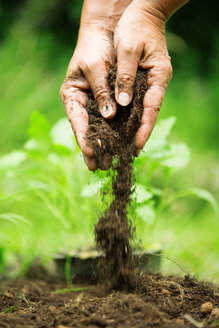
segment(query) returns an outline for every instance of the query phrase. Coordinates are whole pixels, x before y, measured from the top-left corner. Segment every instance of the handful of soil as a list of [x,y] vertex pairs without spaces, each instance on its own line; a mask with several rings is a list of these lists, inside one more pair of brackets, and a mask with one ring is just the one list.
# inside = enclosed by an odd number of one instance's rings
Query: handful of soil
[[[143,99],[147,89],[146,84],[146,72],[143,70],[138,70],[134,87],[134,93],[133,100],[128,106],[124,107],[117,105],[117,113],[114,118],[107,120],[102,117],[97,104],[92,93],[88,93],[89,99],[86,107],[89,117],[89,131],[87,135],[87,143],[94,148],[96,159],[100,167],[105,154],[109,154],[114,158],[112,166],[112,195],[113,200],[106,212],[99,219],[95,227],[95,236],[98,249],[106,255],[103,262],[99,264],[100,271],[100,275],[110,287],[121,289],[125,287],[129,287],[131,283],[131,274],[133,266],[132,257],[132,252],[130,244],[131,228],[127,218],[127,207],[130,203],[131,199],[133,178],[133,165],[135,150],[135,136],[140,124],[143,108]],[[109,70],[108,81],[111,90],[110,97],[115,100],[115,94],[116,66]]]

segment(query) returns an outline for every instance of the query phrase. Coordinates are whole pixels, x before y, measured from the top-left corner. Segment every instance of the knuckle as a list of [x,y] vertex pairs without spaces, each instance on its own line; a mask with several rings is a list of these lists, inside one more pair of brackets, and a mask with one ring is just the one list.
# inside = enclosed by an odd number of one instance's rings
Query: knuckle
[[172,67],[170,63],[169,59],[161,59],[163,60],[159,60],[151,71],[151,73],[149,70],[148,77],[148,84],[149,86],[153,84],[159,85],[166,89],[170,80],[172,76]]
[[99,65],[99,60],[95,58],[91,59],[90,59],[85,62],[85,61],[81,63],[82,70],[86,73],[89,72],[95,71]]
[[98,86],[100,87],[96,87],[96,89],[94,91],[95,98],[96,100],[100,100],[108,98],[108,93],[109,93],[106,87]]
[[172,66],[169,60],[168,59],[166,66],[166,72],[169,79],[170,80],[172,76],[173,70]]
[[116,49],[120,52],[125,53],[129,55],[133,53],[138,46],[135,38],[126,35],[121,39],[119,41],[116,46]]
[[161,70],[168,79],[169,80],[171,79],[172,73],[172,66],[169,59],[166,59],[162,61],[160,68]]
[[68,103],[69,103],[74,100],[77,100],[77,93],[80,89],[74,81],[70,79],[66,78],[63,83],[60,89],[59,94],[60,97],[64,105],[65,105]]
[[66,83],[65,80],[61,86],[60,90],[59,91],[59,96],[61,100],[63,103],[64,104],[66,100],[67,95],[66,84]]
[[125,86],[129,86],[129,87],[133,86],[133,85],[135,81],[135,77],[132,75],[128,73],[120,73],[119,77],[118,78],[118,83],[117,81],[118,88],[123,88]]
[[139,56],[142,52],[143,48],[143,43],[136,39],[136,37],[132,36],[127,37],[127,35],[125,38],[118,43],[116,49],[118,53],[122,56],[126,56],[127,57],[135,55]]
[[132,55],[132,54],[134,51],[133,45],[128,44],[130,43],[126,43],[121,46],[121,50],[128,56]]

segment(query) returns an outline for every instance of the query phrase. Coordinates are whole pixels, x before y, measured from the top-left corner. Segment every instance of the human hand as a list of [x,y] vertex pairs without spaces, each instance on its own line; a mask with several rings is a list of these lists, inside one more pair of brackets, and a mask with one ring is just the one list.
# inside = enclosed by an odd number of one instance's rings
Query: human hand
[[115,96],[116,94],[116,100],[120,105],[125,106],[131,102],[133,94],[133,87],[138,66],[147,70],[147,82],[148,89],[145,95],[143,103],[144,109],[141,121],[141,125],[136,135],[136,142],[137,154],[139,154],[149,137],[153,129],[164,97],[164,94],[172,75],[172,69],[166,45],[165,30],[165,21],[166,17],[164,13],[150,4],[150,1],[134,0],[124,12],[117,25],[115,32],[114,40],[117,56],[117,74]]
[[[93,148],[89,147],[86,142],[86,134],[88,130],[88,115],[86,109],[87,95],[86,91],[91,89],[99,106],[102,116],[108,119],[113,117],[116,113],[116,103],[110,97],[109,92],[109,88],[107,84],[107,79],[109,67],[115,63],[115,53],[113,43],[113,35],[115,27],[118,21],[125,9],[132,0],[123,0],[119,1],[109,0],[85,0],[82,13],[80,30],[76,48],[68,68],[66,77],[60,91],[60,96],[65,106],[66,112],[77,140],[78,144],[82,151],[84,159],[88,167],[91,171],[95,171],[98,167],[94,154]],[[102,160],[102,165],[101,169],[108,169],[111,164],[111,160],[107,154]]]
[[[65,106],[67,116],[70,122],[80,149],[81,148],[85,162],[90,170],[95,171],[98,167],[94,155],[94,150],[86,144],[86,135],[88,128],[88,114],[85,108],[86,107],[87,97],[86,91],[92,89],[94,95],[99,105],[102,115],[107,118],[111,118],[116,113],[116,104],[109,98],[109,90],[107,84],[108,66],[114,63],[115,58],[111,37],[106,31],[102,31],[95,28],[89,28],[81,31],[77,46],[69,65],[66,77],[60,91],[60,96]],[[103,168],[108,169],[108,164],[105,159]]]

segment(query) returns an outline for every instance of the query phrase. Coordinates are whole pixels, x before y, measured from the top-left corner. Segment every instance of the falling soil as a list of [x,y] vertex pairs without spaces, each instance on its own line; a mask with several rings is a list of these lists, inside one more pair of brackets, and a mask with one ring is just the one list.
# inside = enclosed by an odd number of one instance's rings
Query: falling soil
[[[112,171],[112,201],[109,207],[104,214],[99,220],[95,227],[95,231],[96,241],[98,249],[106,255],[99,266],[100,270],[100,277],[106,281],[104,282],[112,287],[121,289],[133,285],[132,278],[132,253],[130,244],[131,228],[127,218],[127,207],[130,203],[133,190],[132,186],[133,180],[133,159],[136,151],[135,144],[135,136],[140,124],[143,108],[143,100],[146,89],[146,72],[143,70],[138,70],[135,82],[133,100],[128,106],[124,107],[117,105],[117,113],[114,118],[107,120],[102,117],[99,110],[98,105],[91,92],[88,95],[87,110],[89,117],[89,131],[87,137],[88,144],[94,147],[96,159],[100,167],[103,166],[103,160],[106,155],[113,158]],[[116,67],[110,69],[108,79],[108,83],[111,90],[110,98],[115,101],[115,93]]]
[[[218,313],[219,299],[219,290],[208,284],[202,282],[198,282],[188,277],[183,278],[165,277],[158,275],[142,275],[135,280],[137,281],[136,288],[132,292],[124,291],[106,291],[105,285],[91,286],[87,289],[82,291],[63,292],[55,293],[53,292],[58,289],[66,288],[65,282],[52,278],[50,280],[46,274],[44,280],[34,279],[19,279],[12,281],[5,281],[0,283],[0,328],[46,328],[50,327],[61,328],[69,327],[76,328],[82,328],[86,327],[93,328],[105,327],[128,328],[155,328],[170,328],[219,327],[219,319],[213,313]],[[212,313],[202,314],[201,310],[201,305],[206,302],[211,302],[214,308]]]

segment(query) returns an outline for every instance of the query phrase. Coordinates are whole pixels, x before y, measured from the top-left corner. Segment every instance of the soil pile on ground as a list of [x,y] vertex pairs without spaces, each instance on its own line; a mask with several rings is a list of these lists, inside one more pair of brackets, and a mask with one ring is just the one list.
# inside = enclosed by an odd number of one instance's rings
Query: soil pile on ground
[[[143,100],[146,90],[146,72],[140,69],[137,74],[134,90],[133,100],[128,106],[124,107],[118,105],[115,117],[109,120],[104,119],[101,115],[97,103],[94,98],[92,93],[89,93],[89,99],[87,103],[87,109],[89,116],[89,132],[87,138],[88,144],[93,146],[95,151],[95,156],[100,167],[102,166],[102,159],[107,155],[113,157],[112,171],[114,172],[112,181],[112,196],[113,200],[110,206],[99,220],[95,228],[95,233],[97,246],[105,255],[105,261],[99,265],[104,272],[100,273],[101,277],[105,277],[105,283],[110,281],[113,288],[122,288],[131,284],[132,253],[129,239],[131,234],[131,230],[130,225],[127,219],[127,207],[130,203],[131,197],[133,191],[132,184],[133,179],[132,174],[133,170],[132,166],[134,156],[136,151],[134,141],[136,133],[139,127],[143,109]],[[115,101],[115,93],[116,67],[110,69],[108,81],[111,91],[110,97]]]
[[[67,288],[65,282],[58,280],[48,280],[48,275],[46,275],[43,280],[33,280],[18,279],[14,281],[8,281],[0,283],[0,328],[21,328],[25,327],[42,328],[46,327],[63,328],[71,327],[78,328],[105,328],[109,327],[122,328],[140,328],[144,327],[151,328],[189,328],[200,327],[204,328],[209,327],[214,328],[219,327],[218,307],[219,305],[219,291],[211,285],[196,281],[188,277],[183,278],[165,277],[158,275],[142,275],[138,282],[136,289],[131,292],[107,292],[104,286],[96,286],[90,287],[86,290],[77,292],[57,289]],[[207,313],[202,313],[202,303],[211,302],[213,310]]]

